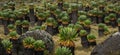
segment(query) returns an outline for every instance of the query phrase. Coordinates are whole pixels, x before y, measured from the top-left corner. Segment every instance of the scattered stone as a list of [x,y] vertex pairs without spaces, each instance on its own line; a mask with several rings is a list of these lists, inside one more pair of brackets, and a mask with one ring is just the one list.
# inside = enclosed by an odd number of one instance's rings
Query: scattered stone
[[112,35],[102,43],[96,46],[91,53],[91,55],[120,55],[120,32],[118,32]]

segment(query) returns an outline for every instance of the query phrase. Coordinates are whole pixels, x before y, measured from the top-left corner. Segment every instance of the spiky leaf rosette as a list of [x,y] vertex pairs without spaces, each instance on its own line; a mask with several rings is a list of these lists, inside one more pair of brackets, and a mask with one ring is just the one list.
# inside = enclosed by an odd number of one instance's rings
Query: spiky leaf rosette
[[61,11],[60,9],[56,9],[55,12],[56,16],[60,15]]
[[4,18],[3,17],[3,11],[0,11],[0,19]]
[[88,14],[84,11],[78,11],[78,15],[81,16],[79,15],[84,15]]
[[116,6],[116,13],[119,13],[120,15],[120,6]]
[[81,8],[84,6],[83,5],[80,1],[78,4],[78,8],[82,7]]
[[40,30],[41,26],[35,26],[34,29],[37,30],[37,29]]
[[72,55],[71,50],[70,52],[69,48],[64,47],[60,47],[56,49],[55,54],[56,55]]
[[22,17],[24,15],[23,12],[22,12],[19,10],[15,10],[14,13],[18,18]]
[[105,0],[102,0],[98,1],[100,7],[107,5],[106,4]]
[[67,12],[69,15],[72,11],[73,10],[69,7],[67,10]]
[[47,25],[54,25],[55,19],[51,17],[49,19],[48,17],[46,21]]
[[92,8],[93,7],[97,7],[98,5],[98,3],[94,1],[91,1]]
[[26,25],[24,26],[28,25],[27,26],[29,25],[29,21],[25,20],[23,20],[22,25]]
[[110,19],[116,19],[116,14],[112,13],[110,13],[109,16]]
[[98,10],[99,9],[95,8],[93,9],[88,12],[90,14],[88,15],[97,16],[98,12]]
[[73,28],[74,28],[74,24],[69,24],[68,27]]
[[8,34],[8,35],[12,37],[15,36],[17,36],[17,32],[15,31],[13,31]]
[[18,10],[24,14],[22,15],[26,15],[28,13],[28,9],[26,8],[22,8]]
[[33,9],[34,7],[34,3],[30,3],[29,6],[30,9]]
[[117,21],[118,23],[119,25],[120,23],[120,19],[119,17]]
[[32,37],[27,37],[23,39],[23,44],[25,48],[33,48],[33,44],[35,41],[36,40]]
[[109,32],[108,26],[105,26],[104,29],[104,31],[108,31]]
[[82,22],[86,20],[87,18],[87,16],[86,15],[82,15],[78,17],[78,21],[81,21]]
[[35,8],[36,12],[42,12],[46,9],[44,7],[38,6],[36,7]]
[[104,29],[105,25],[106,24],[101,23],[99,24],[98,25],[99,30],[100,29]]
[[11,49],[13,48],[12,42],[9,41],[11,40],[5,39],[3,40],[1,41],[3,42],[1,42],[3,46],[8,52],[12,50]]
[[45,46],[45,44],[42,40],[38,40],[34,42],[33,45],[33,46],[36,51],[40,51],[44,50]]
[[62,25],[58,27],[59,31],[64,27]]
[[68,2],[64,2],[63,4],[63,8],[66,9],[70,7],[70,6]]
[[104,34],[106,35],[110,33],[107,25],[106,27],[105,25],[104,30]]
[[69,18],[67,16],[63,16],[65,17],[62,17],[62,22],[69,22]]
[[98,10],[97,11],[97,15],[98,17],[102,17],[104,13],[102,12],[104,11]]
[[3,14],[3,18],[6,19],[10,18],[9,17],[9,13],[8,12],[4,12]]
[[72,3],[71,6],[71,7],[73,11],[78,9],[78,5],[76,3]]
[[63,27],[65,28],[60,29],[60,40],[66,41],[67,40],[73,40],[76,36],[77,38],[77,34],[78,35],[76,30],[72,28],[68,27]]
[[10,29],[14,29],[15,28],[13,24],[9,24],[8,27]]
[[87,31],[85,30],[81,30],[79,34],[81,35],[79,36],[82,36],[87,35]]
[[53,25],[54,28],[57,27],[58,24],[56,20],[53,22],[54,27]]
[[83,29],[83,26],[79,24],[75,24],[74,27],[74,29],[78,30],[76,31]]
[[108,17],[107,15],[104,19],[105,22],[109,23],[110,21],[109,15]]
[[50,8],[49,6],[50,10],[51,11],[52,11],[56,10],[57,6],[55,4],[51,4]]
[[42,25],[40,28],[40,30],[46,30],[47,25],[46,27],[46,25]]
[[42,12],[45,14],[45,18],[48,18],[50,15],[50,10],[46,10],[48,11]]
[[8,4],[3,4],[2,10],[3,9],[8,9]]
[[110,4],[108,5],[106,10],[109,11],[113,11],[114,7],[115,7],[114,4]]
[[16,20],[15,25],[21,25],[22,24],[20,20]]
[[8,34],[8,35],[11,39],[15,39],[19,37],[17,35],[19,34],[15,31],[13,31]]
[[91,34],[89,34],[88,36],[87,34],[87,39],[90,40],[95,40],[96,39],[95,35]]
[[7,3],[9,4],[7,5],[11,6],[15,6],[15,2],[11,1]]
[[68,16],[69,16],[67,12],[66,11],[62,11],[60,15],[61,17]]
[[43,20],[45,20],[46,17],[44,13],[37,13],[37,15],[38,19]]
[[84,21],[84,25],[91,25],[92,22],[88,19]]
[[10,14],[9,17],[14,20],[15,20],[16,16],[15,14]]

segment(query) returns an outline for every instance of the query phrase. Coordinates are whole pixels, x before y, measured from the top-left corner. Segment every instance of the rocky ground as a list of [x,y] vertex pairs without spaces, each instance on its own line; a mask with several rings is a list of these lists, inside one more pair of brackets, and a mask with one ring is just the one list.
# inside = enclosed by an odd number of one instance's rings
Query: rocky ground
[[[78,36],[74,41],[76,46],[75,51],[75,55],[81,55],[79,54],[86,55],[90,55],[90,54],[94,47],[93,47],[86,49],[82,48],[81,43],[80,45],[81,41],[80,43],[80,38]],[[113,33],[117,31],[117,28],[113,28],[109,27],[110,33],[110,34],[105,36],[99,37],[98,34],[98,30],[97,26],[93,25],[91,25],[92,30],[91,31],[92,34],[96,35],[97,39],[95,40],[97,40],[97,44],[101,43],[105,40]],[[56,49],[59,45],[59,37],[58,36],[60,35],[57,35],[52,37],[54,41],[55,45],[55,47]],[[3,34],[4,33],[3,30],[3,26],[0,26],[0,38],[6,38],[8,37]]]
[[[80,54],[85,55],[90,55],[90,54],[94,47],[91,47],[87,49],[83,48],[82,47],[81,43],[80,45],[81,41],[79,37],[78,38],[77,37],[75,41],[74,41],[76,45],[75,55],[82,55]],[[111,28],[109,29],[111,33],[110,34],[105,36],[99,37],[97,31],[98,30],[96,26],[92,25],[92,27],[91,25],[92,29],[91,33],[95,35],[96,35],[97,39],[95,40],[97,40],[97,44],[101,43],[105,40],[113,33],[117,31],[117,28],[113,28],[109,27]],[[53,38],[54,42],[55,40],[55,44],[58,48],[58,45],[59,37],[55,36]]]

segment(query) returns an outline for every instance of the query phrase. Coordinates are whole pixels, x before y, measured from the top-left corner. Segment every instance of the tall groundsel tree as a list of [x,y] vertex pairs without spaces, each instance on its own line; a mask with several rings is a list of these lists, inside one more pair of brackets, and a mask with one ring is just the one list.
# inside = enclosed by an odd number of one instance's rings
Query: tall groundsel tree
[[60,30],[60,46],[62,46],[66,47],[70,49],[72,54],[74,55],[74,53],[75,43],[73,42],[74,38],[78,36],[77,31],[75,29],[68,27],[64,27],[64,28]]

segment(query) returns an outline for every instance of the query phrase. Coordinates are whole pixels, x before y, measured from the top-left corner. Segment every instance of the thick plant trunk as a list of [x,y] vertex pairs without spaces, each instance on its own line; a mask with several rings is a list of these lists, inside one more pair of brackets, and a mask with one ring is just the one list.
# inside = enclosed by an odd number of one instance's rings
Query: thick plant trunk
[[104,29],[99,29],[98,32],[99,36],[103,36],[104,34]]
[[103,20],[102,17],[97,17],[96,22],[97,20],[97,24],[104,22],[101,20]]
[[26,33],[29,29],[29,27],[23,27],[23,33]]
[[89,27],[84,27],[84,28],[87,32],[89,35],[91,31],[91,28]]
[[108,26],[111,24],[108,22],[104,23]]
[[3,19],[0,19],[0,25],[4,24],[3,23]]
[[26,20],[30,22],[30,18],[27,13],[24,18]]
[[111,20],[111,22],[110,23],[113,28],[115,28],[117,24],[116,20]]
[[9,24],[14,24],[14,22],[15,21],[11,20],[10,19]]
[[4,35],[7,35],[9,32],[8,27],[7,29],[8,24],[8,20],[3,20],[4,31]]
[[34,27],[35,21],[35,17],[34,12],[35,14],[34,9],[29,9],[30,15],[29,13],[31,25],[33,25]]
[[42,20],[38,20],[37,23],[38,26],[41,26],[43,21]]
[[29,29],[29,27],[23,27],[23,33],[26,33]]
[[12,43],[13,47],[12,51],[12,55],[18,55],[19,53],[18,54],[19,50],[19,42],[18,41],[20,40],[16,40],[10,39],[10,40]]
[[2,55],[12,55],[12,52],[10,53],[9,54],[3,46],[2,44]]
[[53,14],[55,13],[51,13],[51,17],[55,19],[56,20],[57,20],[55,15]]
[[22,26],[20,25],[16,25],[16,31],[20,36],[22,33]]
[[3,25],[6,26],[8,25],[9,21],[7,20],[3,20]]
[[35,54],[33,55],[44,55],[44,51],[35,51]]
[[47,27],[46,31],[52,35],[54,35],[54,30],[53,26],[47,26]]
[[70,23],[72,23],[72,13],[69,13]]
[[89,43],[87,37],[87,35],[83,36],[81,36],[81,43],[84,48],[88,48],[89,47]]
[[85,7],[84,9],[87,13],[90,9],[90,7]]
[[2,55],[2,42],[1,44],[2,39],[0,39],[0,55]]
[[24,51],[24,55],[33,55],[34,53],[33,49],[31,49],[25,48]]
[[96,19],[97,21],[97,17],[95,16],[93,16],[93,23],[97,23]]
[[120,26],[118,26],[118,30],[120,33]]
[[92,46],[96,46],[96,42],[89,42],[89,45]]
[[9,34],[9,30],[8,30],[7,26],[4,26],[4,35],[8,35]]
[[63,22],[59,22],[58,20],[58,25],[59,27],[62,23]]
[[120,18],[120,14],[118,12],[117,14],[117,18]]
[[71,19],[72,17],[72,23],[75,24],[77,22],[78,18],[78,11],[76,10],[71,12],[73,13],[70,15],[72,15]]
[[58,3],[58,8],[61,10],[63,10],[63,2],[59,2],[61,3]]
[[104,12],[105,12],[104,7],[104,6],[98,8],[100,9],[100,10]]
[[54,28],[54,35],[58,34],[59,33],[58,26]]
[[13,10],[14,12],[15,8],[14,6],[10,8],[12,9],[10,10]]

